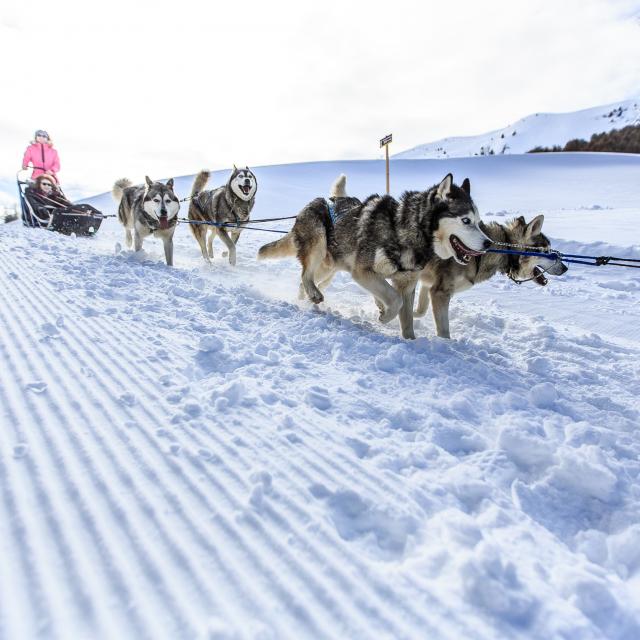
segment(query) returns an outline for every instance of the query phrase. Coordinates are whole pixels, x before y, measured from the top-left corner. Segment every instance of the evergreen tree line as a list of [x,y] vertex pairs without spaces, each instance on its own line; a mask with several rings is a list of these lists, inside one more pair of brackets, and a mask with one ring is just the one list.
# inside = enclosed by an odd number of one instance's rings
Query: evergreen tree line
[[552,147],[537,146],[527,153],[584,151],[601,152],[636,153],[640,153],[640,125],[630,125],[620,129],[616,129],[603,133],[594,134],[589,141],[582,139],[575,139],[568,141],[562,148],[559,144]]

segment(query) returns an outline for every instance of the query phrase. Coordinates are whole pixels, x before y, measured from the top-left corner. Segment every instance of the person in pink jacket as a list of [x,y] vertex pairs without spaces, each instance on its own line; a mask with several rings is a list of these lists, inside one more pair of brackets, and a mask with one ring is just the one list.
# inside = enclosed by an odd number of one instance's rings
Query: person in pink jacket
[[48,133],[43,130],[36,130],[34,140],[27,148],[24,155],[22,163],[22,170],[27,169],[30,162],[33,168],[31,178],[32,180],[43,174],[50,175],[56,182],[59,182],[57,174],[60,168],[60,163],[57,151],[54,149]]

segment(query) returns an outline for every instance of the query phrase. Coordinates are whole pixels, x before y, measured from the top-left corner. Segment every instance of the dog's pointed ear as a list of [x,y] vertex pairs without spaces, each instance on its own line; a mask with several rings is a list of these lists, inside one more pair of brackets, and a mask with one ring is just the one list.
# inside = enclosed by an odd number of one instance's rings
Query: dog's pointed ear
[[466,177],[462,183],[461,188],[468,196],[471,196],[470,184],[470,180]]
[[174,183],[174,179],[172,178],[167,181],[166,186],[170,188],[171,189],[173,189]]
[[441,199],[444,199],[451,196],[451,190],[453,182],[453,177],[451,173],[448,173],[438,186],[436,195]]
[[248,171],[249,171],[249,169],[248,165],[244,168]]
[[233,164],[233,171],[235,172],[239,171],[238,170],[235,164]]
[[526,228],[526,235],[529,237],[533,237],[541,233],[542,226],[544,221],[544,215],[540,214],[533,219],[529,223]]
[[153,185],[153,181],[151,180],[149,176],[145,176],[145,180],[147,185],[150,187]]
[[521,226],[525,227],[527,224],[525,219],[524,216],[519,216],[516,218],[516,222]]

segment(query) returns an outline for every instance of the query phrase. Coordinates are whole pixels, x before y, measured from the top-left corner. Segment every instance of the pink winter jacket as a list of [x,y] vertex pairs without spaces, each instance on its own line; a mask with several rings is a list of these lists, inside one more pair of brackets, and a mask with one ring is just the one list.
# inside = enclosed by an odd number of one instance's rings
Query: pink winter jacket
[[57,151],[51,144],[33,143],[26,149],[23,159],[22,166],[26,168],[30,162],[34,168],[31,178],[34,179],[38,176],[48,171],[52,173],[57,182],[58,179],[56,175],[60,168],[60,163]]

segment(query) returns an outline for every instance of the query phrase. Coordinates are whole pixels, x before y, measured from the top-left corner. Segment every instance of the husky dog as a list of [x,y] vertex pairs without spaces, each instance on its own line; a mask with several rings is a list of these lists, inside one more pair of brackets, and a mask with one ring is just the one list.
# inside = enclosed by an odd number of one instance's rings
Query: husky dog
[[[212,222],[219,225],[224,223],[237,224],[247,221],[254,205],[257,188],[257,179],[249,168],[239,169],[235,167],[226,185],[212,190],[203,191],[211,174],[204,169],[197,175],[193,184],[188,216],[190,220],[201,223]],[[200,247],[204,260],[209,263],[213,257],[213,240],[217,234],[227,247],[231,266],[236,264],[236,247],[242,228],[235,228],[229,233],[228,228],[206,224],[189,224],[190,228]]]
[[[449,322],[449,304],[452,296],[492,277],[501,272],[517,283],[530,280],[541,286],[545,286],[547,282],[544,272],[554,275],[561,275],[567,271],[567,267],[559,260],[543,257],[514,255],[510,254],[487,253],[477,257],[465,266],[451,260],[434,259],[420,274],[421,287],[415,317],[423,317],[428,309],[430,297],[437,336],[450,339]],[[521,216],[508,222],[504,225],[494,222],[487,224],[482,223],[481,228],[492,241],[536,247],[540,252],[547,252],[550,248],[549,240],[541,231],[545,216],[539,215],[528,223]]]
[[127,248],[132,246],[132,236],[135,250],[139,251],[142,247],[144,238],[152,234],[163,240],[166,263],[169,267],[173,265],[173,236],[177,222],[177,216],[180,206],[178,199],[173,190],[174,179],[167,180],[166,185],[159,182],[154,182],[146,175],[146,184],[135,186],[127,179],[117,180],[112,189],[112,194],[118,206],[118,218],[125,228],[125,237]]
[[413,303],[416,283],[422,270],[435,258],[451,258],[466,266],[473,256],[483,253],[492,243],[479,228],[480,216],[470,196],[470,182],[466,178],[460,187],[454,184],[452,175],[448,174],[440,183],[422,192],[414,191],[404,192],[399,202],[390,196],[372,196],[346,210],[334,223],[331,211],[345,196],[343,175],[337,181],[329,203],[323,198],[318,198],[306,205],[298,215],[291,231],[281,239],[260,247],[258,259],[296,255],[302,265],[302,285],[310,300],[317,304],[324,299],[317,283],[326,284],[337,270],[347,270],[357,283],[373,294],[381,311],[379,319],[386,324],[399,314],[403,338],[413,339]]

